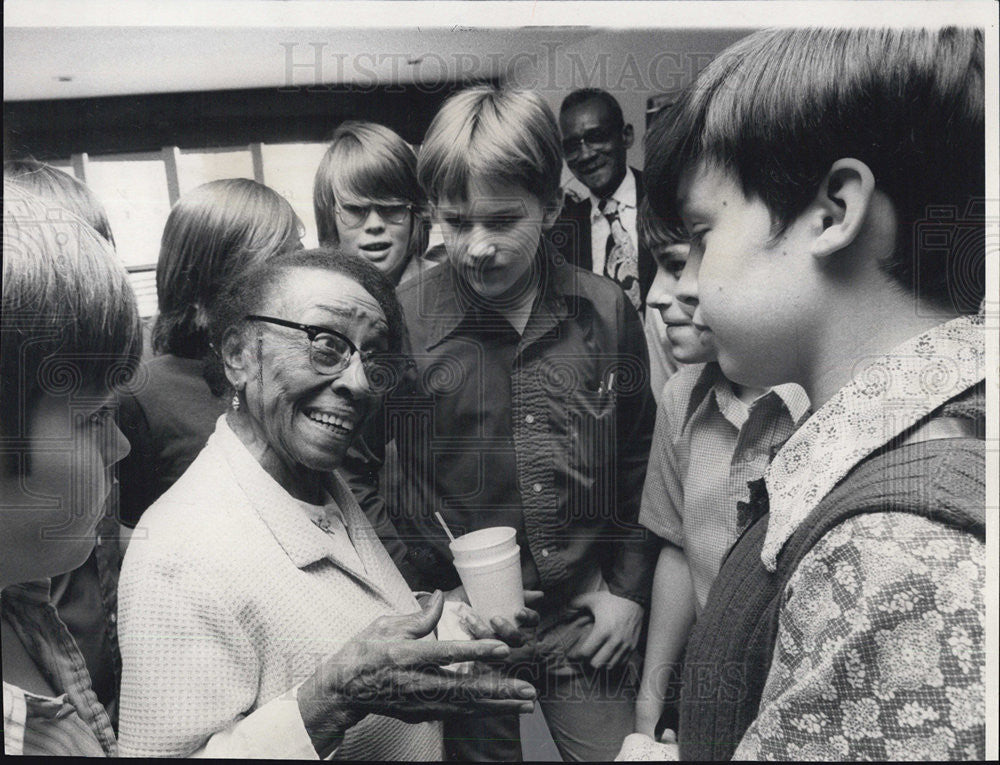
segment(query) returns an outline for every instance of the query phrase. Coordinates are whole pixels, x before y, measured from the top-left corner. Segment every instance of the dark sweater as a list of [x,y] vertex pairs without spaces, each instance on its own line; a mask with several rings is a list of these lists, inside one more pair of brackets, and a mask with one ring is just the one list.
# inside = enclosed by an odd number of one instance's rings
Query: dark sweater
[[119,425],[132,446],[129,455],[119,464],[120,496],[120,521],[127,526],[134,527],[145,510],[173,485],[198,455],[213,431],[219,416],[228,408],[229,398],[213,396],[203,376],[204,361],[165,354],[146,360],[128,389],[119,396]]
[[984,538],[984,441],[974,437],[924,441],[877,453],[858,465],[822,500],[783,548],[773,575],[761,562],[761,549],[767,529],[767,497],[761,481],[754,487],[758,516],[730,552],[709,595],[707,606],[693,631],[687,647],[680,712],[679,739],[682,760],[729,760],[750,724],[756,719],[762,693],[768,676],[778,629],[779,613],[786,587],[801,560],[828,531],[853,516],[875,512],[900,512],[913,513]]

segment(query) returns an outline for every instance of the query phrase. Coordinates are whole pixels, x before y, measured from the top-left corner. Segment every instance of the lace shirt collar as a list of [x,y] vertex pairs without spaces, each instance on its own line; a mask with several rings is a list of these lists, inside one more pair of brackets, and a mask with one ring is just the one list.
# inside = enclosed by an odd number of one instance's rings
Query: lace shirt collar
[[865,368],[802,425],[774,458],[764,475],[769,497],[770,519],[761,555],[763,564],[773,572],[782,547],[814,508],[854,466],[949,400],[985,379],[985,343],[982,316],[962,316],[909,339]]

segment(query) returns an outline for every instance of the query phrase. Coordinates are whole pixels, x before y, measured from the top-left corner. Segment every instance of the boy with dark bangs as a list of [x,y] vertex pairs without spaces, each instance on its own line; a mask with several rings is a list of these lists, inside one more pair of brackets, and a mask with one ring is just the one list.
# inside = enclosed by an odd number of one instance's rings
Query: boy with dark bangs
[[678,737],[682,759],[977,759],[985,756],[984,651],[984,274],[985,250],[983,36],[978,30],[784,30],[755,33],[718,56],[647,140],[647,184],[652,205],[664,216],[679,210],[699,259],[699,301],[725,376],[747,386],[800,383],[815,411],[777,454],[742,509],[743,533],[725,560],[687,647]]
[[670,674],[681,655],[692,624],[704,604],[726,553],[737,539],[738,503],[747,499],[749,482],[761,477],[771,454],[787,440],[809,409],[808,398],[799,386],[791,383],[764,390],[736,384],[725,377],[719,367],[710,329],[705,325],[698,298],[697,279],[699,252],[691,253],[682,224],[656,216],[640,206],[638,226],[656,260],[657,272],[647,296],[647,310],[658,312],[666,328],[665,347],[670,356],[680,362],[680,368],[662,387],[638,521],[662,541],[651,593],[648,637],[636,710],[636,732],[653,737],[659,725],[671,723],[676,711],[676,689]]

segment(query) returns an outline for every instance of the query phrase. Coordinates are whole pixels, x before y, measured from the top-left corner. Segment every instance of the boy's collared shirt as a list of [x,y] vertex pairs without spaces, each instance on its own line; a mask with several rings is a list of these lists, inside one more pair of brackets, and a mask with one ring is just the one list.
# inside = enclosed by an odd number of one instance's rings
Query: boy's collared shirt
[[4,589],[2,597],[3,618],[11,625],[28,652],[59,696],[49,698],[30,693],[4,682],[4,722],[5,754],[114,756],[119,752],[109,715],[93,691],[85,661],[68,629],[59,617],[51,600],[49,579],[10,586]]
[[[784,593],[773,657],[757,716],[740,743],[733,759],[981,759],[984,755],[985,547],[975,536],[912,514],[883,512],[853,516],[820,539],[800,562]],[[818,411],[790,439],[764,475],[770,494],[769,526],[760,558],[772,570],[780,549],[833,486],[859,462],[909,429],[943,404],[981,383],[985,377],[983,318],[966,315],[908,340],[866,368]]]
[[703,606],[724,557],[738,536],[737,502],[748,498],[748,482],[762,475],[773,450],[789,438],[797,424],[808,412],[809,400],[799,385],[777,385],[748,406],[735,395],[731,384],[716,363],[683,366],[667,383],[662,391],[639,521],[659,536],[684,550],[690,567],[699,609]]
[[[411,585],[458,586],[446,538],[432,513],[439,511],[458,533],[502,523],[518,525],[526,582],[558,598],[575,594],[603,567],[611,593],[646,605],[656,553],[636,519],[656,406],[648,388],[648,364],[642,325],[625,296],[613,283],[554,259],[550,247],[544,244],[542,286],[523,335],[518,339],[502,317],[478,309],[448,263],[399,289],[409,335],[410,352],[416,364],[414,386],[389,396],[370,453],[376,457],[385,432],[396,438],[400,469],[382,480],[392,488],[389,508],[403,542],[411,547],[408,560],[423,578]],[[505,354],[483,379],[484,359],[494,352],[473,329],[497,333]]]
[[[982,317],[961,316],[904,342],[889,354],[877,359],[859,360],[859,374],[818,411],[789,440],[768,467],[765,476],[769,499],[769,524],[761,556],[766,567],[773,572],[782,546],[829,491],[859,462],[917,423],[932,411],[985,378],[985,354]],[[872,362],[860,369],[861,362]]]
[[51,578],[50,595],[60,619],[68,628],[85,660],[91,679],[92,686],[108,713],[113,727],[117,730],[118,698],[121,676],[121,659],[118,647],[117,622],[117,589],[123,552],[120,539],[120,527],[115,510],[117,504],[109,501],[106,514],[96,528],[96,544],[90,558],[78,569]]

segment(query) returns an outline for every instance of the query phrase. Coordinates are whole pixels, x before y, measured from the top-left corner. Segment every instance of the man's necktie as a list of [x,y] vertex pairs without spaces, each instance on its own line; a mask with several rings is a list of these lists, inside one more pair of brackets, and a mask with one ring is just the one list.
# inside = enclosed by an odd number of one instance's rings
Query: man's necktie
[[632,241],[620,220],[617,201],[612,198],[599,201],[598,208],[608,221],[610,228],[610,233],[607,239],[604,274],[619,283],[637,310],[641,310],[642,304],[638,270],[638,260],[636,251]]

